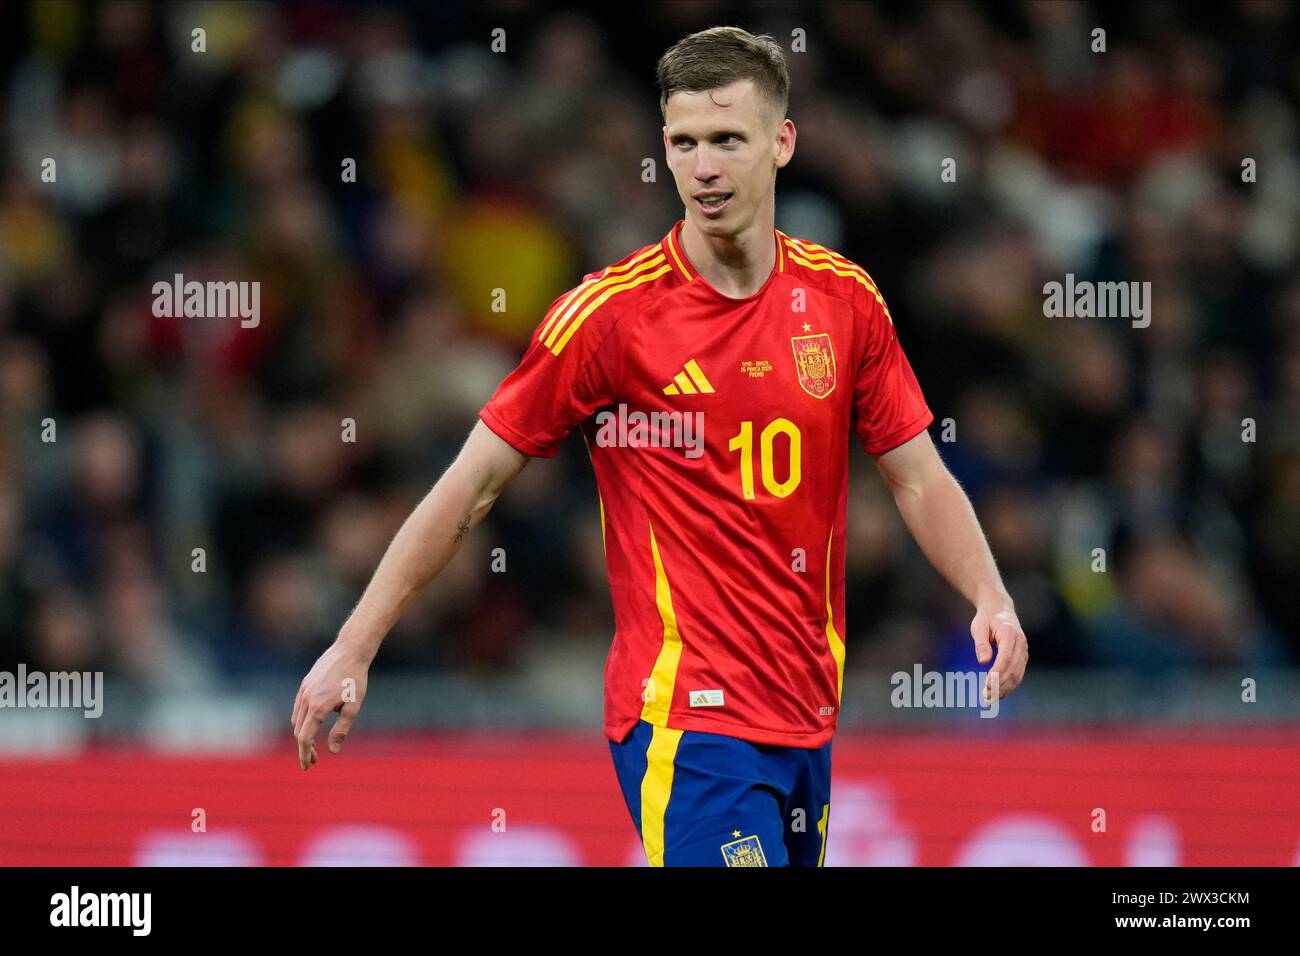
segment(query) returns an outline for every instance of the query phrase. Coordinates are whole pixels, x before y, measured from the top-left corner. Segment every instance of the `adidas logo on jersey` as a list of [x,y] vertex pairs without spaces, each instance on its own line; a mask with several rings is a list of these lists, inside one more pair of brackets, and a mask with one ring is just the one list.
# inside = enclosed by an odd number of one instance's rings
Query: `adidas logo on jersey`
[[717,707],[724,706],[724,697],[722,689],[708,689],[706,690],[693,690],[689,692],[689,707]]
[[715,390],[696,361],[692,359],[686,362],[683,371],[676,374],[674,381],[663,389],[664,395],[694,394],[701,393],[713,393]]

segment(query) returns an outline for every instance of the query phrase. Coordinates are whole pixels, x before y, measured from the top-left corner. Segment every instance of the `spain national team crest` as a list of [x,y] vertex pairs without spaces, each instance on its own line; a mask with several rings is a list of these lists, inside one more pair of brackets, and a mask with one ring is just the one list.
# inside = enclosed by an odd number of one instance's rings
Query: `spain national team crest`
[[721,849],[727,867],[764,867],[768,865],[757,834],[750,836],[722,845]]
[[818,399],[824,398],[833,391],[835,384],[835,361],[829,333],[794,336],[791,339],[799,382],[804,391]]

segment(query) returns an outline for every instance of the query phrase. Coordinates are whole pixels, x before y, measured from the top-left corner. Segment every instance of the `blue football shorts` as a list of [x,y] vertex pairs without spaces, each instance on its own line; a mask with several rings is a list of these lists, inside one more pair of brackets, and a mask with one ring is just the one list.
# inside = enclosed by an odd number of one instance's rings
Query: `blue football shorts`
[[668,729],[641,720],[621,742],[609,741],[618,781],[651,866],[820,866],[824,864],[830,801],[831,743],[812,749],[763,745],[720,734]]

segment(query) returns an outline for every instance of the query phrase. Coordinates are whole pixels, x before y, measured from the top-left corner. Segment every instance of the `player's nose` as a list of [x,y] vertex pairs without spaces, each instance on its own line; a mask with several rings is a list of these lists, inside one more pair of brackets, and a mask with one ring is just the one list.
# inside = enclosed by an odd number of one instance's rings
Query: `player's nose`
[[696,151],[694,176],[701,185],[707,186],[712,185],[712,181],[718,178],[721,173],[716,157],[708,148],[699,147]]

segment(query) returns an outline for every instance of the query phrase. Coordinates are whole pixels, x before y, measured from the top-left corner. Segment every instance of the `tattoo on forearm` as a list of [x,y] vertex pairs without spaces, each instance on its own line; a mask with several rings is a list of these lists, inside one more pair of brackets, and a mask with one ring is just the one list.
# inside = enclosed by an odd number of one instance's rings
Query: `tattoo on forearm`
[[470,516],[466,515],[458,524],[458,530],[454,540],[455,543],[460,543],[470,528]]

